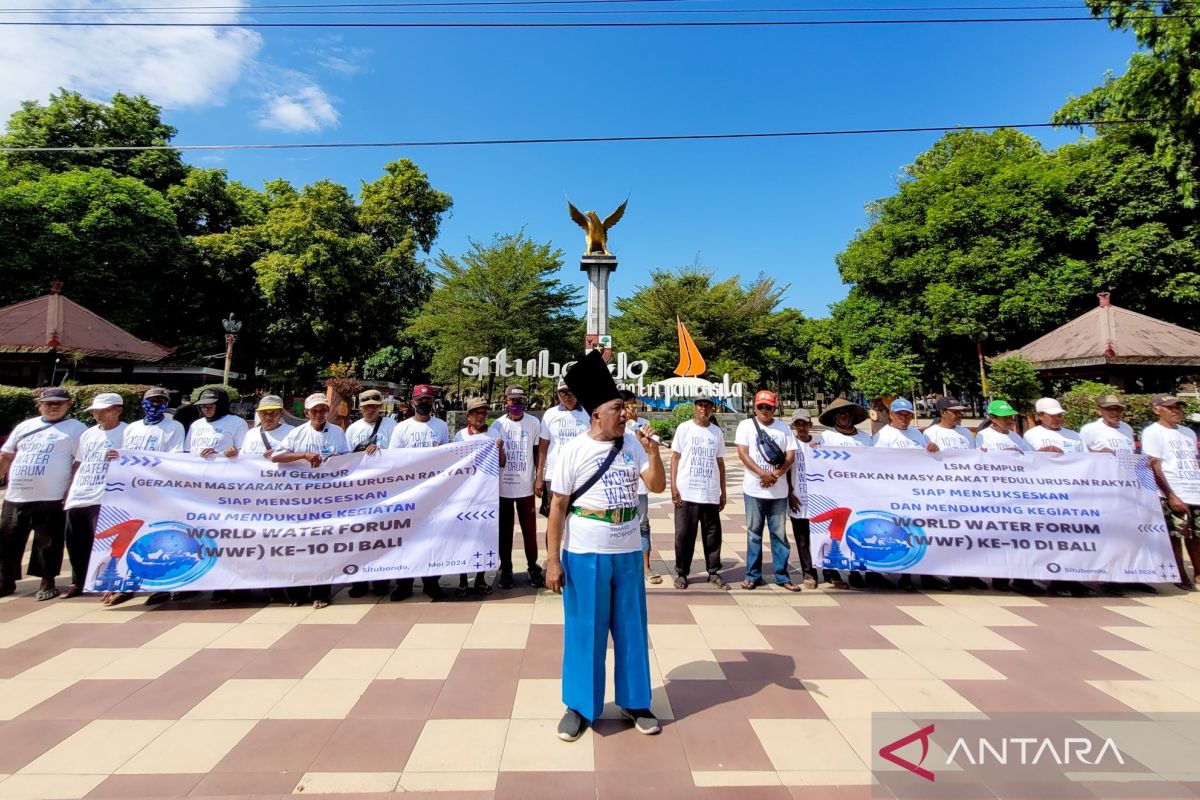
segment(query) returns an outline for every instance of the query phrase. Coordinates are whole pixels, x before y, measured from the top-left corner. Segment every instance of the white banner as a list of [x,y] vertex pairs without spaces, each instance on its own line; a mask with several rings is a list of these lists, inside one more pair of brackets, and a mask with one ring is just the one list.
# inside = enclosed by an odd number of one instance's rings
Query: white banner
[[90,591],[158,591],[280,587],[462,573],[497,568],[499,452],[491,440],[456,443],[430,449],[396,449],[331,457],[314,470],[303,461],[276,465],[261,457],[201,459],[195,455],[123,452],[110,466],[86,587]]
[[821,568],[938,575],[1122,582],[1174,582],[1179,580],[1153,476],[1145,457],[1084,453],[946,451],[932,454],[918,449],[824,448],[809,452],[805,466],[814,565]]

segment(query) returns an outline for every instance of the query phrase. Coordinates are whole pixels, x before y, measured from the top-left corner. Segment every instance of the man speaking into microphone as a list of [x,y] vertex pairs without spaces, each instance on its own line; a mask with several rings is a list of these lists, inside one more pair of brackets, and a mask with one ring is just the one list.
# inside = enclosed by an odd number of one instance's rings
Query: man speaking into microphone
[[618,389],[600,353],[594,350],[568,370],[564,380],[590,418],[590,429],[561,446],[548,481],[553,490],[547,533],[547,587],[564,595],[564,650],[561,694],[567,709],[557,729],[560,740],[576,741],[603,711],[606,651],[610,630],[614,644],[615,703],[641,734],[657,734],[661,728],[651,709],[646,602],[638,514],[638,478],[654,493],[665,489],[665,473],[658,446],[645,428],[627,434],[625,408]]

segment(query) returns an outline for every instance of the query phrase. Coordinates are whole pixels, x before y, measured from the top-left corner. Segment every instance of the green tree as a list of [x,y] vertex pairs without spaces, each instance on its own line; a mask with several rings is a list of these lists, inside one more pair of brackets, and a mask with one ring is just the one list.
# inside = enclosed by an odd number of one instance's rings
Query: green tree
[[168,342],[181,308],[163,302],[173,291],[171,284],[182,243],[171,208],[163,196],[135,178],[119,176],[104,168],[54,173],[0,187],[0,297],[1,306],[44,295],[54,279],[64,282],[64,292],[99,314],[145,338]]
[[877,400],[885,397],[910,396],[918,382],[918,374],[922,366],[911,356],[892,357],[876,352],[851,366],[850,370],[853,376],[855,388],[862,392],[869,400]]
[[386,345],[367,357],[363,365],[363,378],[367,380],[398,381],[405,377],[409,377],[415,372],[418,355],[411,347],[403,346]]
[[744,286],[736,276],[716,282],[713,271],[698,264],[672,270],[654,270],[649,285],[639,286],[633,296],[616,300],[617,315],[610,320],[616,348],[631,352],[648,361],[651,373],[659,378],[671,375],[679,359],[676,318],[682,320],[706,361],[709,374],[718,375],[728,372],[734,381],[756,382],[768,370],[790,358],[782,352],[768,353],[778,335],[776,309],[787,287],[778,287],[772,278],[761,276]]
[[[77,92],[59,90],[46,105],[27,100],[9,119],[6,134],[0,138],[0,146],[16,147],[162,146],[170,143],[177,130],[162,122],[159,108],[140,95],[132,97],[118,92],[108,104],[89,100]],[[130,151],[69,151],[13,152],[0,155],[0,166],[7,166],[8,180],[28,178],[75,169],[105,168],[119,175],[133,177],[160,191],[182,180],[187,170],[177,151],[171,150]]]
[[989,369],[989,380],[992,397],[1006,400],[1019,411],[1026,413],[1032,413],[1034,401],[1042,395],[1041,382],[1032,363],[1018,355],[992,360]]
[[465,356],[489,356],[506,347],[511,358],[533,358],[540,349],[548,349],[557,361],[576,353],[583,339],[570,336],[577,326],[576,308],[580,301],[579,290],[565,286],[554,275],[563,267],[563,253],[549,244],[536,243],[521,233],[497,236],[487,245],[472,241],[469,250],[458,258],[443,252],[434,261],[435,288],[407,331],[435,351],[430,370],[435,380],[450,382],[461,377],[460,363]]
[[1144,120],[1144,125],[1094,126],[1100,135],[1120,138],[1144,132],[1152,138],[1154,158],[1166,168],[1186,205],[1194,208],[1200,198],[1200,82],[1195,78],[1200,72],[1200,20],[1189,3],[1158,3],[1147,0],[1084,0],[1094,16],[1107,16],[1111,29],[1133,32],[1139,48],[1130,58],[1126,72],[1119,76],[1107,75],[1103,84],[1068,102],[1054,115],[1054,122],[1079,127],[1093,121]]

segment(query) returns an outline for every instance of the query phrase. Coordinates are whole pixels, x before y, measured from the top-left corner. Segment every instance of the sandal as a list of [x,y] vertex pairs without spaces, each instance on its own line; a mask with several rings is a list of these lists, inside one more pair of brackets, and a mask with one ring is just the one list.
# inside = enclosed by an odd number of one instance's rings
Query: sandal
[[459,599],[463,599],[467,598],[468,594],[468,588],[464,585],[460,585],[455,591],[456,595]]
[[755,582],[747,579],[742,581],[740,585],[742,589],[747,590],[753,590],[757,588],[758,584]]
[[790,592],[800,592],[802,587],[790,581],[787,582],[781,584],[777,584],[778,587]]
[[817,588],[817,581],[810,576],[805,578],[802,583],[803,588],[812,590]]
[[687,589],[689,584],[687,578],[684,576],[676,576],[674,580],[674,589]]
[[313,600],[313,609],[322,609],[330,605],[329,601],[323,600]]
[[831,581],[830,582],[831,587],[835,589],[842,590],[847,590],[851,587],[843,580],[839,578]]
[[72,585],[60,595],[63,599],[67,599],[79,596],[83,593],[83,589],[80,586]]
[[656,573],[648,573],[646,578],[647,582],[651,584],[658,585],[662,583],[662,577]]
[[728,591],[730,588],[729,584],[719,575],[710,575],[708,578],[708,582],[723,590]]
[[40,602],[50,600],[60,595],[60,591],[55,587],[39,589],[35,596],[35,600]]

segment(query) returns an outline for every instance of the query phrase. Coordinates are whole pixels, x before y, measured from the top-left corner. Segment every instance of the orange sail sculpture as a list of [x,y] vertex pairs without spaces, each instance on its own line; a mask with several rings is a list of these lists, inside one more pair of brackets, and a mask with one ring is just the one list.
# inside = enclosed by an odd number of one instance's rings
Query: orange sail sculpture
[[673,373],[681,377],[698,377],[702,375],[706,368],[705,362],[692,338],[681,320],[677,316],[677,322],[680,356],[679,362]]

